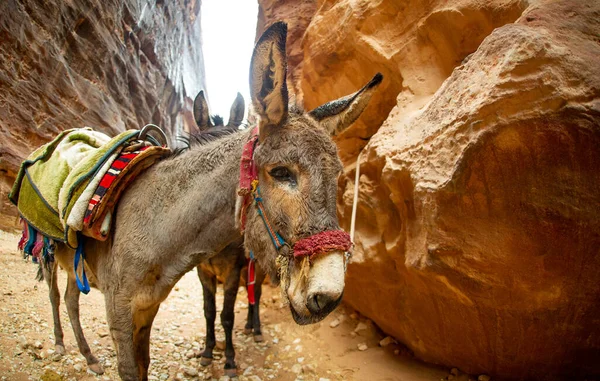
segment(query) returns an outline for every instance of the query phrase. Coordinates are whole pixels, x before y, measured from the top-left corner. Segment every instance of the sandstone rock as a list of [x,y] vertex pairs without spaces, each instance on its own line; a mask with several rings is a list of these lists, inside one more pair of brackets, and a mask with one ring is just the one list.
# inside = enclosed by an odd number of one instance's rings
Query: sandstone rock
[[[422,110],[401,95],[390,117],[371,141],[363,155],[360,198],[354,256],[348,270],[345,300],[411,349],[418,357],[431,362],[456,365],[470,373],[521,379],[572,379],[600,373],[600,363],[591,355],[600,349],[599,327],[594,317],[600,313],[599,285],[600,259],[596,252],[600,244],[600,171],[600,76],[600,48],[594,33],[599,30],[599,4],[564,1],[534,3],[516,22],[497,29],[449,77],[431,99],[424,99]],[[341,204],[342,226],[349,228],[354,172],[349,166],[348,177],[341,181],[343,200]]]
[[172,136],[194,121],[190,111],[193,98],[204,85],[204,72],[200,34],[199,0],[179,0],[152,3],[129,0],[98,3],[91,8],[84,3],[76,2],[28,0],[20,1],[8,0],[0,2],[0,14],[7,15],[0,24],[2,39],[0,56],[0,227],[14,226],[15,208],[8,203],[7,195],[21,161],[34,149],[55,137],[60,131],[71,128],[89,126],[112,135],[130,128],[139,128],[148,123],[160,125]]
[[368,348],[367,344],[365,343],[359,343],[357,347],[359,351],[366,351]]
[[[593,319],[600,311],[598,276],[600,263],[596,248],[600,246],[600,202],[599,95],[600,49],[597,40],[600,23],[598,2],[557,1],[483,1],[477,0],[421,2],[322,0],[301,40],[304,56],[300,83],[289,85],[301,89],[306,110],[358,89],[377,71],[384,73],[384,81],[359,121],[337,139],[347,172],[340,182],[341,201],[339,208],[343,228],[349,229],[356,154],[372,138],[364,152],[354,257],[348,269],[345,301],[409,347],[418,356],[428,361],[458,366],[470,373],[486,373],[518,379],[571,379],[600,373],[596,354],[600,348],[598,328]],[[279,13],[296,18],[294,5],[282,4]]]

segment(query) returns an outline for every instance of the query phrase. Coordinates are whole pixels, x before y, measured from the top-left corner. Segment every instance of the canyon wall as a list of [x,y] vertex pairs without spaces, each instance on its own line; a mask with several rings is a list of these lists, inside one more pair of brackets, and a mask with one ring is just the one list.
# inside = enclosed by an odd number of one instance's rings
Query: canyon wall
[[[363,149],[354,257],[348,269],[345,301],[376,322],[380,328],[406,345],[421,359],[471,372],[522,380],[575,380],[600,376],[600,171],[600,6],[599,2],[494,0],[428,1],[317,0],[315,13],[302,34],[297,31],[288,37],[289,50],[302,49],[303,59],[300,69],[291,61],[294,82],[289,87],[301,93],[306,110],[357,90],[377,72],[384,73],[384,81],[360,120],[337,139],[346,170],[340,182],[339,212],[343,227],[349,230],[357,153]],[[263,18],[257,30],[279,19],[297,19],[298,6],[279,9],[274,18]]]
[[3,0],[0,6],[0,227],[13,227],[16,211],[6,197],[21,161],[36,147],[52,139],[60,131],[71,128],[89,126],[112,135],[130,128],[137,129],[148,123],[160,125],[172,136],[194,121],[191,115],[191,100],[204,85],[204,67],[201,47],[200,24],[200,0],[89,0],[70,2],[55,0]]

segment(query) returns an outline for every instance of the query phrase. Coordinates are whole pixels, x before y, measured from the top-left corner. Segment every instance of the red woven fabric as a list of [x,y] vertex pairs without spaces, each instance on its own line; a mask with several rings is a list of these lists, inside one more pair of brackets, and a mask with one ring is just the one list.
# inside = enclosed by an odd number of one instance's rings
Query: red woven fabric
[[251,201],[252,181],[258,178],[258,172],[253,157],[254,152],[258,139],[258,125],[252,132],[251,139],[244,145],[240,165],[240,176],[238,194],[244,197],[241,214],[240,219],[241,217],[240,225],[242,233],[245,229],[246,217],[246,210]]
[[247,286],[248,300],[250,305],[255,305],[255,261],[252,259],[248,258],[248,271]]
[[315,255],[325,253],[332,251],[349,251],[352,245],[349,234],[340,230],[330,230],[328,231],[322,232],[298,241],[294,246],[294,257],[300,257],[308,255],[310,259]]

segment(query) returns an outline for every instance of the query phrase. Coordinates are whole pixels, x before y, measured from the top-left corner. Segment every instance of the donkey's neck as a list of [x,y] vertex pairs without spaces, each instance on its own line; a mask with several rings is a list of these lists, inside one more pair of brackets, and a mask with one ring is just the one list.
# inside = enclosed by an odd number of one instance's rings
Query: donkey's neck
[[136,209],[142,214],[139,221],[121,227],[126,233],[143,235],[151,244],[153,250],[157,250],[167,258],[180,258],[191,266],[218,252],[240,235],[235,223],[235,211],[236,195],[239,179],[239,164],[244,143],[248,140],[250,131],[233,134],[201,146],[197,146],[178,156],[162,161],[151,168],[134,183],[135,191],[128,194],[118,212],[135,218]]

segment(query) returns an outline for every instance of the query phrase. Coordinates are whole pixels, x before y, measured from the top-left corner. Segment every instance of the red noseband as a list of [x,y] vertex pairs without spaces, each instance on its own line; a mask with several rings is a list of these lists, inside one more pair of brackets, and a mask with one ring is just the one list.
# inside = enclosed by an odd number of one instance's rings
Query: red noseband
[[294,257],[308,256],[312,260],[313,256],[333,251],[337,251],[348,252],[352,245],[349,234],[340,230],[328,230],[300,240],[296,242],[293,248]]

